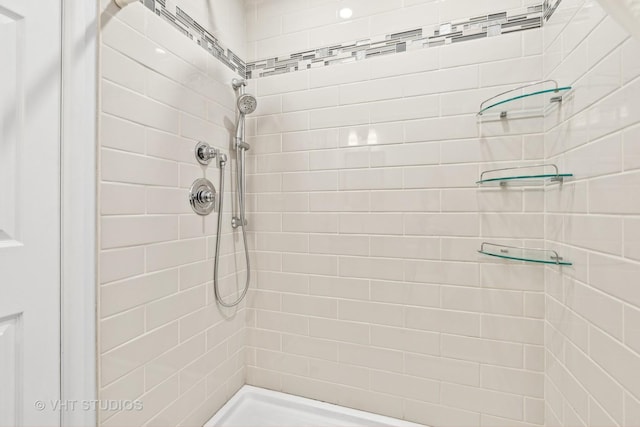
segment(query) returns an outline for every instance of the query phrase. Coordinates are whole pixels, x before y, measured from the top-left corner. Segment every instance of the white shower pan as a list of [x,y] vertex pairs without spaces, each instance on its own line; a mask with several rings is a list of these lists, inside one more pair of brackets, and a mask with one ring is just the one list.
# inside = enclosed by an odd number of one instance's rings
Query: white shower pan
[[250,386],[243,386],[216,414],[204,427],[422,427],[417,424],[313,400]]

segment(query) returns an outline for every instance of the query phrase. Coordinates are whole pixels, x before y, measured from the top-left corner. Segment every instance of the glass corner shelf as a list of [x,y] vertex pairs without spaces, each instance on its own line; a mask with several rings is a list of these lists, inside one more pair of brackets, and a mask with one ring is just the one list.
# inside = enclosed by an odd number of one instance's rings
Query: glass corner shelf
[[573,263],[566,261],[554,250],[523,248],[482,242],[481,248],[478,252],[485,255],[503,259],[533,263],[564,266],[571,266]]
[[[480,179],[476,184],[481,185],[497,184],[501,186],[505,186],[511,183],[518,183],[526,185],[545,183],[563,183],[565,179],[574,177],[571,173],[560,173],[558,167],[554,164],[539,165],[515,167],[496,169],[482,172]],[[518,173],[524,169],[530,169],[532,173]],[[537,168],[539,173],[535,173]],[[552,173],[549,169],[553,169]]]
[[545,116],[553,109],[560,104],[572,89],[572,86],[560,86],[556,80],[546,80],[539,82],[533,83],[516,88],[499,94],[482,102],[479,109],[477,116],[480,121],[514,118]]

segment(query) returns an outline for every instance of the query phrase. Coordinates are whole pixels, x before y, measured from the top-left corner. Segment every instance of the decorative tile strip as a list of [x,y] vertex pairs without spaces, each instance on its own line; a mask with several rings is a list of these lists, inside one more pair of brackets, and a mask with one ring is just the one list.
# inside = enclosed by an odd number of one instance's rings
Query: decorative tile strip
[[561,0],[546,0],[541,4],[515,10],[448,22],[440,25],[435,29],[419,28],[393,34],[295,53],[284,57],[276,57],[247,63],[247,78],[257,78],[325,66],[362,60],[369,58],[425,48],[445,45],[532,29],[540,28],[551,15]]
[[170,0],[140,0],[146,7],[169,23],[183,34],[195,42],[201,47],[228,67],[242,76],[246,76],[246,66],[245,62],[229,49],[223,46],[221,42],[190,16],[183,10],[176,6],[170,7]]
[[545,0],[544,5],[544,18],[545,22],[548,21],[555,12],[560,4],[562,0]]
[[504,12],[454,21],[439,25],[435,30],[428,28],[419,28],[377,37],[295,53],[284,57],[277,57],[246,63],[183,10],[176,6],[170,6],[171,0],[140,0],[146,7],[169,23],[235,72],[248,78],[256,78],[349,62],[425,48],[445,45],[532,29],[540,28],[555,12],[562,0],[544,0],[543,4],[528,7],[508,12]]

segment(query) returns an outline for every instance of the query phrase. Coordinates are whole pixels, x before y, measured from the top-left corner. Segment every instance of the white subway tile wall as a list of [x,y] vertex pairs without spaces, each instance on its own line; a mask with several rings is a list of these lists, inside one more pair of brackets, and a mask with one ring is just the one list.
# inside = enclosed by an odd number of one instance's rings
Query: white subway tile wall
[[[249,227],[256,233],[255,259],[262,259],[250,295],[247,383],[436,426],[457,425],[543,425],[544,417],[544,268],[509,264],[481,257],[476,251],[484,240],[544,247],[544,190],[478,190],[475,184],[481,171],[492,167],[538,163],[544,160],[544,129],[542,119],[512,127],[508,135],[496,127],[481,136],[476,116],[481,101],[495,94],[542,77],[542,30],[536,29],[447,46],[435,47],[351,63],[249,80],[251,89],[267,104],[250,118],[255,161],[248,190],[256,196]],[[317,20],[303,8],[295,11],[295,1],[248,2],[257,28],[248,27],[260,53],[262,44],[299,48],[276,38],[308,29],[310,35],[331,34],[337,21],[320,22],[322,9],[335,9],[337,2],[319,2]],[[357,2],[358,12],[382,21],[407,11],[396,4],[377,2]],[[443,6],[448,2],[415,2],[418,9],[443,7],[448,15],[465,8]],[[518,0],[498,9],[527,6]],[[486,13],[491,4],[484,4],[478,9]]]
[[[632,196],[640,184],[640,82],[639,42],[631,40],[592,0],[564,0],[543,28],[251,80],[249,90],[259,96],[259,109],[249,118],[248,205],[253,278],[247,300],[234,312],[220,312],[211,294],[216,215],[200,219],[188,207],[187,190],[195,179],[206,176],[219,186],[217,167],[201,168],[192,155],[197,139],[228,151],[235,124],[235,97],[228,82],[235,76],[229,68],[140,3],[121,10],[102,0],[100,179],[100,276],[99,305],[100,399],[142,399],[144,411],[101,411],[102,426],[202,425],[244,382],[434,426],[637,426],[640,421],[640,264],[640,203]],[[215,14],[198,2],[176,2],[237,53],[247,46],[246,61],[362,39],[414,27],[433,32],[437,23],[540,5],[538,1],[447,0],[366,0],[350,2],[355,17],[344,23],[337,16],[338,0],[217,1]],[[498,93],[546,77],[577,88],[552,117],[479,126],[475,115],[481,102]],[[576,177],[562,186],[522,189],[479,188],[474,184],[483,170],[552,162]],[[563,269],[498,261],[476,254],[482,241],[555,249],[575,265]],[[224,295],[237,291],[244,279],[242,244],[226,220],[222,238],[221,276]],[[225,215],[230,216],[232,184],[227,187]]]
[[640,331],[637,314],[640,307],[640,267],[637,253],[639,204],[637,194],[640,187],[637,170],[638,135],[640,87],[637,61],[640,43],[632,39],[606,14],[595,0],[563,1],[544,29],[544,76],[576,87],[575,94],[563,107],[560,114],[548,118],[545,123],[545,153],[548,160],[575,174],[575,180],[546,192],[546,245],[565,253],[577,262],[572,268],[546,270],[545,360],[545,403],[546,423],[550,426],[636,426],[640,424],[640,349],[637,344]]
[[[216,234],[216,215],[203,219],[190,210],[187,190],[195,178],[208,177],[219,189],[219,170],[214,166],[203,168],[194,160],[194,146],[200,139],[228,152],[235,114],[235,97],[229,81],[235,76],[230,69],[186,38],[139,2],[119,11],[110,1],[104,0],[102,17],[101,73],[100,194],[99,374],[100,398],[139,400],[145,405],[142,411],[100,411],[100,426],[153,426],[202,425],[245,381],[245,357],[246,324],[245,303],[237,310],[221,312],[215,303],[212,289],[213,257]],[[223,292],[228,295],[244,278],[242,246],[230,228],[231,200],[228,193],[225,214],[229,220],[224,228],[221,273]],[[243,8],[234,7],[235,1],[215,3],[229,11],[237,9],[233,19],[244,23]],[[237,46],[244,47],[244,41],[231,33],[222,36]]]

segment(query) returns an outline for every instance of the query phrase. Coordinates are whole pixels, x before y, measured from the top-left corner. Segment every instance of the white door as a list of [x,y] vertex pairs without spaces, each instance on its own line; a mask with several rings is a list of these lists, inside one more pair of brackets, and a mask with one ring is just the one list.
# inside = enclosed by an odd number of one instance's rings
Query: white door
[[60,424],[60,408],[55,404],[60,395],[60,172],[61,14],[61,0],[0,0],[0,426],[56,426]]

